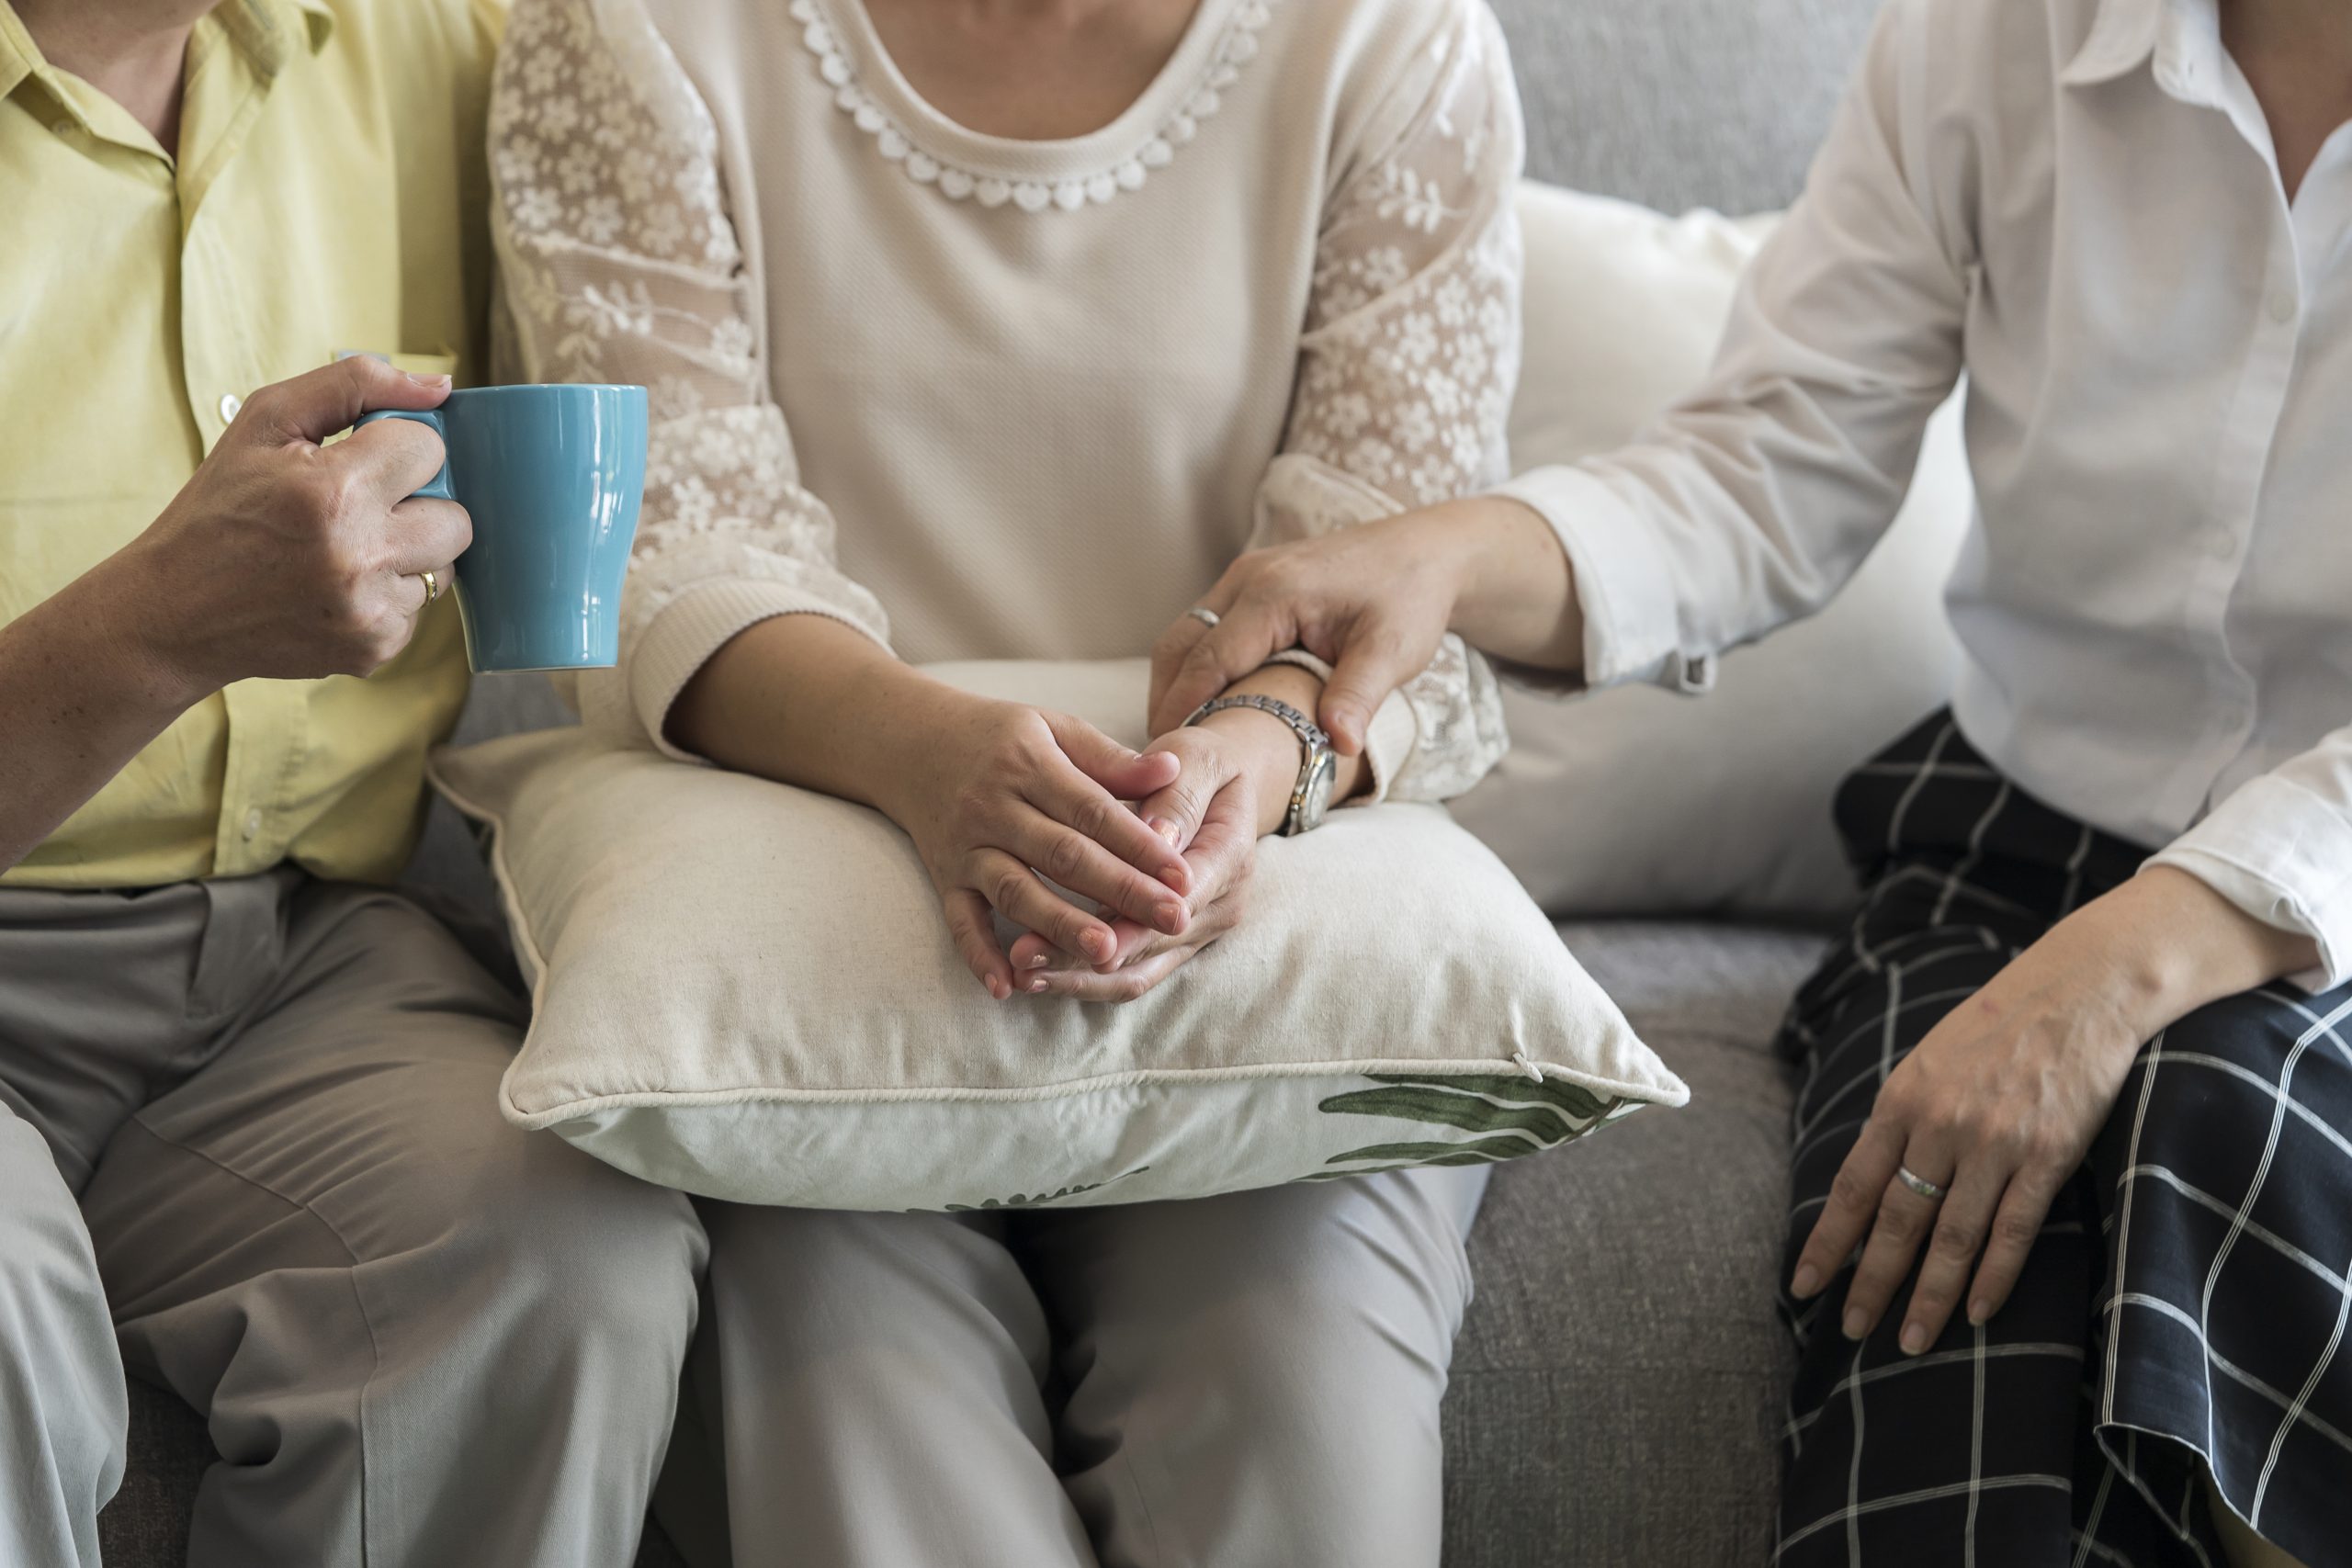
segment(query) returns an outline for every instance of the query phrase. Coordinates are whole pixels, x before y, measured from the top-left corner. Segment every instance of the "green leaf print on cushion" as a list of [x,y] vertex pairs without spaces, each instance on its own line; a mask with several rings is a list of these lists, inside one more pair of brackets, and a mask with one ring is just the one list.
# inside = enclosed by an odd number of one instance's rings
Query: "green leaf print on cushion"
[[1588,1133],[1631,1105],[1626,1100],[1600,1097],[1571,1082],[1493,1074],[1453,1077],[1366,1075],[1384,1088],[1343,1093],[1319,1102],[1324,1112],[1386,1117],[1481,1134],[1474,1139],[1390,1143],[1365,1146],[1330,1156],[1327,1165],[1355,1165],[1349,1172],[1317,1172],[1317,1179],[1430,1165],[1461,1165],[1505,1160],[1553,1147]]
[[1035,1194],[1018,1194],[1003,1199],[989,1199],[978,1204],[947,1203],[944,1212],[957,1213],[1038,1207],[1069,1197],[1094,1190],[1149,1169],[1148,1166],[1139,1167],[1097,1182],[1073,1184],[1053,1191]]

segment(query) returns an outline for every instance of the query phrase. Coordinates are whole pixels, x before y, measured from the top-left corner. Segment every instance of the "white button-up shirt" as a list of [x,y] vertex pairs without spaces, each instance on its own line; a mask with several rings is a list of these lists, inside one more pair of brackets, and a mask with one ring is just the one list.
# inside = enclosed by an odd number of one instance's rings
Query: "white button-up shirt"
[[1817,608],[1843,584],[1896,513],[1929,415],[1966,371],[1965,434],[1979,510],[1946,597],[1963,655],[1953,708],[1969,740],[2032,795],[2099,828],[2151,846],[2263,920],[2319,938],[2325,984],[2352,978],[2352,127],[2328,140],[2290,205],[2259,103],[2220,40],[2214,0],[1894,0],[1797,207],[1752,265],[1708,383],[1624,450],[1577,467],[1536,469],[1508,489],[1552,520],[1577,570],[1589,680],[1689,679],[1711,654]]

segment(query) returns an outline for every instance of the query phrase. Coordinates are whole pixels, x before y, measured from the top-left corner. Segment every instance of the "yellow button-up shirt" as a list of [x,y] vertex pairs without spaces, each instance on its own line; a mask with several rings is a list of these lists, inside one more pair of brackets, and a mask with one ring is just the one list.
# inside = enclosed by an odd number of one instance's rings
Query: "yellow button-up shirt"
[[[177,155],[168,153],[121,107],[43,58],[6,0],[0,0],[0,624],[21,615],[138,536],[171,501],[253,390],[356,351],[467,377],[481,365],[489,288],[483,117],[501,9],[488,0],[222,0],[190,39]],[[468,681],[454,604],[428,611],[411,647],[371,678],[241,682],[195,705],[0,882],[61,887],[135,886],[257,872],[289,859],[322,876],[383,880],[398,875],[421,822],[423,755],[454,723]]]

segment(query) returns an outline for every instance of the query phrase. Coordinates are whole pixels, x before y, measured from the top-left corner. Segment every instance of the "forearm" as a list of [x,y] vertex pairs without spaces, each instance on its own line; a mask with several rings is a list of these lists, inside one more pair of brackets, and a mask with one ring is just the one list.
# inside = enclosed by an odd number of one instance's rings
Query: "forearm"
[[2154,865],[2063,921],[2017,962],[2041,973],[2052,983],[2083,987],[2118,1014],[2134,1048],[2202,1006],[2315,966],[2318,944],[2309,936],[2275,928],[2251,918],[2196,877],[2173,868]]
[[0,716],[7,739],[0,748],[0,870],[17,863],[204,693],[200,686],[148,651],[137,629],[144,620],[119,556],[102,565],[0,630]]
[[1541,514],[1521,502],[1505,497],[1477,497],[1441,505],[1416,519],[1438,537],[1455,581],[1454,606],[1448,628],[1475,649],[1502,660],[1575,674],[1583,664],[1584,624],[1569,560],[1558,536]]
[[967,698],[901,662],[866,635],[828,615],[792,613],[759,621],[727,642],[687,683],[669,710],[665,731],[672,743],[719,765],[888,810],[891,781],[904,774],[899,751],[906,736],[925,727],[927,711]]

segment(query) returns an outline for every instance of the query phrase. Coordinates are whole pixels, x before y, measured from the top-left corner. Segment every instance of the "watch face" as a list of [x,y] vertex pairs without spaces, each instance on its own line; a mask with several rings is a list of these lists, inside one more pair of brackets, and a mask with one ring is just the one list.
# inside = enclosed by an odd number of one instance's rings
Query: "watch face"
[[1301,831],[1318,826],[1327,813],[1336,777],[1336,756],[1325,750],[1317,753],[1311,766],[1300,800],[1298,827]]

